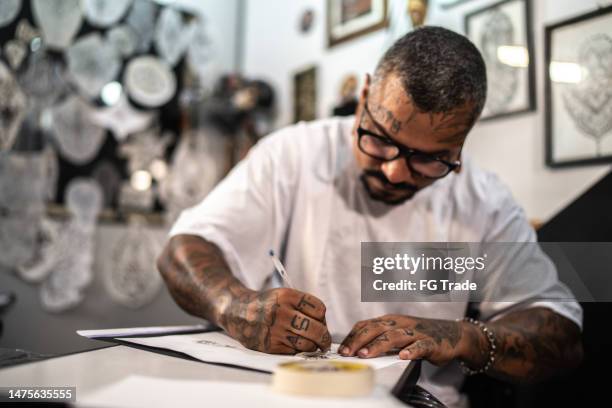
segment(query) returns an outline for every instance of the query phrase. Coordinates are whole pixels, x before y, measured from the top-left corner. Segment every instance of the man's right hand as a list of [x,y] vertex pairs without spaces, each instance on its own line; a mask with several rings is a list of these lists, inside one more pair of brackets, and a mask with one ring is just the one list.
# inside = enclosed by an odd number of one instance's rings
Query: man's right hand
[[330,348],[331,338],[325,323],[325,305],[317,297],[292,289],[282,288],[259,292],[248,289],[233,275],[221,251],[217,245],[198,236],[181,234],[172,237],[157,260],[157,265],[175,301],[190,314],[203,318],[221,327],[231,336],[248,348],[268,353],[291,354],[302,351],[326,350]]
[[326,308],[322,301],[316,297],[293,289],[280,288],[261,292],[249,291],[233,298],[225,308],[220,317],[219,323],[228,334],[243,344],[247,348],[263,352],[277,354],[291,354],[304,351],[314,351],[318,348],[325,351],[331,347],[331,337],[326,326],[325,316]]

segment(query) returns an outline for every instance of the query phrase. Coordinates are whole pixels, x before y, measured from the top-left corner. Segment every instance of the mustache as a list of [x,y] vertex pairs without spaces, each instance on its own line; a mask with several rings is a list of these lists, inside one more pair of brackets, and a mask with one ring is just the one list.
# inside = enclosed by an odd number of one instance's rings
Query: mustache
[[408,191],[416,192],[418,189],[418,187],[412,184],[403,182],[401,183],[394,183],[390,182],[387,178],[381,171],[367,169],[362,172],[362,178],[373,177],[377,179],[382,182],[385,187],[391,188],[395,190]]

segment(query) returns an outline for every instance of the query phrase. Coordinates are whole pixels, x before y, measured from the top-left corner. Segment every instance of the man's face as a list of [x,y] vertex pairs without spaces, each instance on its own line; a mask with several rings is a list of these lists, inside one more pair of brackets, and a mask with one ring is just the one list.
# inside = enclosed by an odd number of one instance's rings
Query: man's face
[[[386,137],[401,146],[434,156],[449,162],[458,161],[465,138],[471,127],[472,121],[472,105],[467,105],[446,113],[424,113],[417,110],[404,90],[399,78],[393,74],[389,74],[370,88],[368,78],[362,92],[353,130],[353,147],[357,162],[362,171],[361,179],[372,199],[391,204],[399,204],[413,197],[417,192],[433,183],[436,179],[427,178],[412,170],[403,156],[393,160],[385,161],[374,158],[362,152],[358,146],[357,128],[360,126],[364,129]],[[366,99],[369,109],[365,110]]]

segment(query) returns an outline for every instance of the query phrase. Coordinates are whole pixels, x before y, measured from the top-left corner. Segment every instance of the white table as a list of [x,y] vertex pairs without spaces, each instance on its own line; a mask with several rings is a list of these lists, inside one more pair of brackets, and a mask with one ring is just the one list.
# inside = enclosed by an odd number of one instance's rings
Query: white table
[[[30,387],[53,386],[76,387],[77,402],[98,390],[134,375],[173,380],[221,381],[255,383],[268,383],[272,377],[268,374],[236,368],[203,363],[165,355],[121,345],[118,345],[81,353],[0,369],[0,386]],[[377,371],[377,384],[390,389],[398,380],[406,365],[395,365]],[[202,406],[202,401],[194,401],[194,405]]]

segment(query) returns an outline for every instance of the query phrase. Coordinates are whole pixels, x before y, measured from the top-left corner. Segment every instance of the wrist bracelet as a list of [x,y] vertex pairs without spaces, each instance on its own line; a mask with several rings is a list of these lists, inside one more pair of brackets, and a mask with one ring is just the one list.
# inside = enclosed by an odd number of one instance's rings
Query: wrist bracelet
[[457,319],[457,321],[464,321],[476,325],[485,335],[489,344],[488,358],[484,366],[477,370],[470,369],[464,362],[460,361],[460,364],[463,372],[467,375],[472,375],[479,374],[487,372],[494,363],[495,359],[496,344],[495,337],[492,331],[482,322],[468,317],[461,319]]

